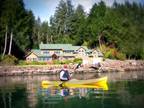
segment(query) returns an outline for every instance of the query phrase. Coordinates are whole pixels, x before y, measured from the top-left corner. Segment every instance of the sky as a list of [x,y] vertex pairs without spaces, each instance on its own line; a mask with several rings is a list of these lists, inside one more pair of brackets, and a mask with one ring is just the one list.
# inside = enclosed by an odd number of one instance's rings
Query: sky
[[[25,8],[33,11],[35,18],[38,18],[38,16],[40,17],[41,21],[46,21],[50,22],[49,21],[50,16],[54,15],[55,10],[58,5],[60,0],[23,0],[25,5]],[[79,3],[80,4],[84,7],[85,12],[87,12],[87,14],[90,10],[93,4],[96,3],[100,2],[102,0],[70,0],[72,1],[72,5],[75,7],[77,7]],[[106,4],[108,6],[112,6],[113,2],[116,1],[119,3],[124,3],[126,0],[103,0]],[[142,3],[144,4],[144,0],[127,0],[127,1],[131,2]]]

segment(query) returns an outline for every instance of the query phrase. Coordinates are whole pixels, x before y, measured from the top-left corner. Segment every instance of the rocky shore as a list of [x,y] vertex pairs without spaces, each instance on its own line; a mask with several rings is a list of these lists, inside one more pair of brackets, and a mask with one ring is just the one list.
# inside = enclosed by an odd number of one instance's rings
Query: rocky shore
[[[144,61],[140,60],[127,60],[123,61],[115,60],[106,60],[101,63],[101,67],[98,69],[96,69],[94,65],[84,65],[78,69],[76,70],[74,70],[76,66],[76,63],[75,65],[71,64],[68,65],[68,70],[71,72],[76,73],[80,73],[97,72],[121,72],[138,71],[144,71]],[[45,75],[56,74],[62,69],[63,65],[28,65],[26,66],[0,66],[0,76],[6,76],[23,75]]]

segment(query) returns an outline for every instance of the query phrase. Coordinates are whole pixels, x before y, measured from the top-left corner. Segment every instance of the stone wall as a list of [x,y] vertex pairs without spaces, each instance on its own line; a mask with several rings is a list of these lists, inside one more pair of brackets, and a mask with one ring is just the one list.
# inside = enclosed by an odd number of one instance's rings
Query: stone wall
[[[122,72],[137,71],[144,71],[144,61],[140,60],[142,61],[130,60],[123,61],[115,60],[106,60],[101,63],[101,67],[98,69],[94,68],[93,69],[91,65],[81,65],[83,66],[76,70],[75,69],[76,65],[70,64],[72,65],[68,65],[68,69],[70,72],[79,73],[83,73],[87,72],[85,73],[92,72],[120,72],[124,71]],[[58,74],[59,72],[63,67],[63,65],[35,65],[31,66],[0,66],[0,76],[4,76],[21,75],[37,75]]]

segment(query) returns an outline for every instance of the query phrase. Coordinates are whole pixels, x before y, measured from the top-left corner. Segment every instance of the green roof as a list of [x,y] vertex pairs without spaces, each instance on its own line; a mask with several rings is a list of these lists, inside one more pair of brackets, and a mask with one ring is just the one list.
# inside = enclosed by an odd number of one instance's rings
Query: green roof
[[71,44],[42,44],[42,42],[39,46],[40,49],[51,49],[62,50],[60,49],[65,50],[76,50],[80,48],[81,47],[85,48],[87,51],[87,47],[85,46],[74,46]]
[[32,52],[39,57],[48,57],[52,55],[49,54],[41,54],[41,51],[38,49],[34,49],[30,52]]
[[40,44],[39,47],[41,49],[60,49],[67,48],[73,46],[70,44]]

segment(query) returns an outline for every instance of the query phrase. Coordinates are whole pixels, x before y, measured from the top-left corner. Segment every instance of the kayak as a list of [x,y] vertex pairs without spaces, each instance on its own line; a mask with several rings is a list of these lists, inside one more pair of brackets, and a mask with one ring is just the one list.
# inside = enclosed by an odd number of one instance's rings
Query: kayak
[[41,82],[42,87],[44,88],[55,87],[59,87],[61,83],[62,85],[62,87],[73,88],[96,88],[106,90],[108,90],[107,81],[107,77],[103,77],[101,78],[93,79],[83,80],[79,80],[73,79],[65,82],[59,81],[49,81],[45,80]]

